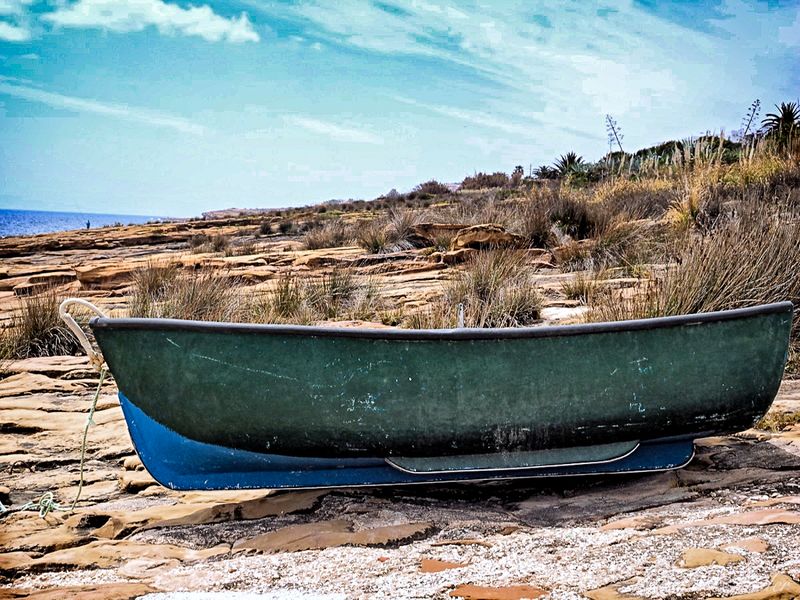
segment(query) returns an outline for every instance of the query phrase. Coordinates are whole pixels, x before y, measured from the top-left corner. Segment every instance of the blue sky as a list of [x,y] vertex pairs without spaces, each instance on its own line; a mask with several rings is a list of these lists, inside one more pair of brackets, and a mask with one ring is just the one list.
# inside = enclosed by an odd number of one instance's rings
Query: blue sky
[[611,112],[623,129],[626,150],[713,130],[735,130],[752,99],[760,98],[765,108],[800,95],[800,2],[703,2],[647,0],[624,2],[459,2],[455,0],[275,2],[248,0],[203,3],[166,0],[0,0],[0,207],[179,216],[195,215],[213,208],[288,206],[339,198],[372,198],[393,188],[404,191],[425,180],[458,181],[475,171],[513,170],[514,165],[545,164],[569,149],[595,160],[608,151],[603,116]]

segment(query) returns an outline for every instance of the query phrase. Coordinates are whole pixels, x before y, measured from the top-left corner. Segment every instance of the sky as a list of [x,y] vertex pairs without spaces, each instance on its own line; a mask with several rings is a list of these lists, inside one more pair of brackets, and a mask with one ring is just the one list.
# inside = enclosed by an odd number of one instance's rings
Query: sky
[[608,151],[604,116],[611,113],[621,128],[626,151],[711,131],[736,130],[753,99],[760,98],[765,113],[776,103],[800,97],[800,2],[726,0],[714,2],[648,0],[593,2],[410,0],[226,1],[118,0],[0,0],[0,208],[185,216],[220,208],[297,206],[332,199],[373,198],[393,188],[404,192],[429,179],[455,183],[471,173],[549,164],[569,150],[595,161]]

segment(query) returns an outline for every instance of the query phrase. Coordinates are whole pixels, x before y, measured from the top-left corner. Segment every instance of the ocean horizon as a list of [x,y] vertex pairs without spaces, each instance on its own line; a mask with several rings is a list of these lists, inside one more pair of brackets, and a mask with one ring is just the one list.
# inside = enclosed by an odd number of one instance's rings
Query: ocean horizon
[[123,225],[140,224],[155,220],[160,221],[168,218],[155,216],[110,214],[82,212],[66,212],[10,209],[0,209],[0,237],[22,236],[73,230],[86,228],[88,221],[90,228],[104,227],[119,224]]

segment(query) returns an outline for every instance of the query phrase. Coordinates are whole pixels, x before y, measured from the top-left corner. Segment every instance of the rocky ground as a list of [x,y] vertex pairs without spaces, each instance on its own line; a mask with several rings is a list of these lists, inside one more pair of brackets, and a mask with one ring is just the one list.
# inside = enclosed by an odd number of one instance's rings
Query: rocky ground
[[[701,440],[694,460],[686,469],[664,474],[537,481],[297,492],[176,493],[153,483],[134,455],[111,380],[104,383],[88,438],[86,482],[75,512],[54,510],[42,518],[36,510],[15,510],[51,490],[61,506],[68,506],[78,491],[81,436],[98,378],[84,357],[51,357],[6,363],[0,386],[0,502],[12,510],[0,517],[0,597],[19,598],[179,598],[183,592],[219,592],[217,597],[314,598],[708,598],[772,599],[800,597],[800,425],[790,423],[777,432],[749,431],[736,436]],[[185,242],[199,230],[240,235],[248,220],[140,226],[0,241],[0,320],[9,320],[25,294],[38,287],[59,284],[62,293],[87,297],[111,312],[125,309],[132,270],[150,261],[168,257],[187,266],[216,264],[261,290],[283,269],[316,274],[343,263],[378,278],[398,305],[412,308],[424,304],[453,270],[444,257],[426,257],[414,251],[369,257],[358,247],[306,251],[296,238],[259,237],[255,255],[227,256],[189,253]],[[566,275],[548,267],[548,256],[539,256],[547,320],[571,319],[582,309],[558,292]],[[772,410],[773,422],[780,423],[780,415],[800,412],[800,382],[786,381]],[[607,285],[629,285],[623,277]]]

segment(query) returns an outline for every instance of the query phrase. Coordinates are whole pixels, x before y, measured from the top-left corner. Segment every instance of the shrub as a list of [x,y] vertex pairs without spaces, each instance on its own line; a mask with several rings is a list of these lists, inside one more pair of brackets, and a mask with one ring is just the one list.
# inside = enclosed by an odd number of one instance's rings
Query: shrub
[[22,359],[32,357],[74,354],[80,350],[79,343],[60,318],[58,310],[61,299],[53,288],[25,298],[22,301],[19,313],[12,317],[10,326],[4,329],[0,338],[0,358],[9,359]]
[[229,237],[223,234],[218,234],[211,237],[210,242],[211,247],[214,252],[223,252],[229,247],[230,243]]
[[134,273],[133,291],[128,314],[133,317],[158,318],[169,318],[228,322],[241,320],[244,313],[244,305],[239,294],[241,283],[213,272],[182,272],[173,265],[149,265]]
[[567,235],[575,239],[584,239],[598,235],[607,227],[610,221],[610,216],[603,206],[595,203],[591,204],[582,198],[577,198],[571,195],[560,194],[555,199],[550,209],[551,220]]
[[515,231],[524,237],[528,246],[534,248],[548,248],[554,243],[554,237],[549,206],[538,198],[517,205],[514,227]]
[[206,234],[202,233],[198,233],[193,235],[189,240],[188,244],[191,249],[197,249],[204,246],[209,242],[209,238]]
[[472,176],[466,177],[462,182],[460,188],[466,190],[472,190],[492,188],[501,188],[509,185],[509,178],[507,174],[503,172],[496,172],[491,174],[480,172]]
[[272,223],[269,221],[262,221],[259,226],[259,230],[258,230],[260,235],[268,235],[272,233]]
[[433,179],[415,186],[414,191],[419,195],[441,195],[450,193],[449,187]]
[[280,233],[285,235],[293,232],[295,228],[294,223],[288,220],[284,220],[278,223],[278,229]]
[[304,244],[307,249],[311,250],[325,248],[345,246],[353,242],[354,237],[352,231],[344,223],[339,220],[326,222],[322,227],[315,227],[307,232],[304,239]]

